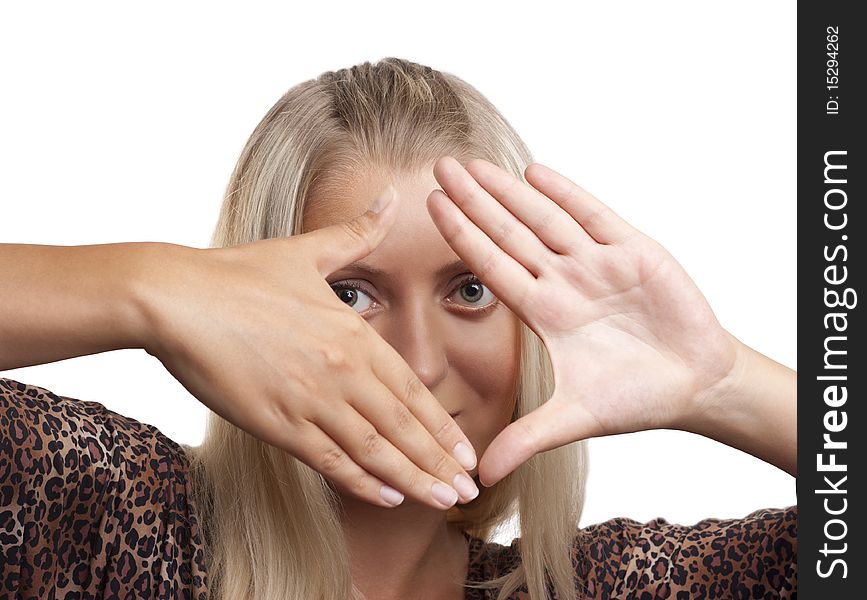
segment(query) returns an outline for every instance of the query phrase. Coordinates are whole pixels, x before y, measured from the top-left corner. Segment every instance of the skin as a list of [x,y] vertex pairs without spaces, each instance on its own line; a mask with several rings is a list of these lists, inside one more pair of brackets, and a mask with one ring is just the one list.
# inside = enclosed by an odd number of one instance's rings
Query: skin
[[[305,232],[347,221],[364,212],[378,192],[390,182],[394,184],[400,211],[383,241],[359,263],[384,272],[376,275],[352,264],[337,270],[325,279],[342,299],[359,313],[403,358],[436,399],[455,419],[479,455],[509,423],[514,409],[519,348],[519,319],[481,283],[462,281],[473,272],[461,263],[438,275],[440,269],[461,260],[443,238],[430,217],[425,202],[432,188],[439,188],[430,166],[417,172],[393,174],[368,173],[340,195],[310,198],[303,222]],[[440,590],[436,597],[463,597],[460,585],[447,579],[465,576],[468,558],[465,540],[459,531],[446,525],[445,512],[408,499],[394,509],[375,506],[340,492],[345,510],[345,525],[356,584],[370,598],[413,598],[419,589]],[[362,291],[345,286],[349,282],[363,285]],[[475,476],[478,466],[468,472]]]
[[[366,318],[398,350],[447,410],[463,410],[457,421],[481,456],[476,473],[482,485],[493,485],[534,454],[587,438],[652,429],[678,429],[703,435],[745,451],[796,476],[796,373],[740,342],[719,324],[705,298],[676,260],[662,247],[573,182],[541,164],[532,164],[523,173],[530,186],[488,162],[474,158],[463,165],[448,155],[414,175],[396,177],[401,212],[384,241],[367,259],[394,276],[393,286],[375,280],[384,309],[373,308]],[[382,509],[347,497],[347,529],[356,581],[362,591],[376,598],[414,597],[419,588],[436,592],[432,597],[464,597],[455,580],[466,574],[466,546],[445,524],[445,512],[409,502],[396,509]],[[516,358],[517,318],[532,328],[546,345],[554,369],[555,393],[540,408],[510,424]],[[445,288],[431,275],[436,268],[458,256],[506,307],[475,324],[454,316],[443,302]],[[358,215],[387,180],[371,175],[316,217],[315,203],[311,208],[311,227],[326,226]],[[332,284],[355,274],[340,270],[327,279]],[[478,336],[466,336],[469,328],[478,330]],[[382,572],[383,559],[393,566]]]
[[[478,158],[462,164],[447,155],[415,173],[370,172],[336,197],[311,199],[305,234],[210,250],[146,243],[67,247],[5,245],[0,257],[0,271],[19,293],[2,306],[5,346],[0,347],[0,364],[11,368],[121,348],[145,348],[199,400],[246,432],[289,452],[347,488],[341,490],[354,581],[370,598],[415,598],[422,589],[435,598],[463,598],[460,581],[467,571],[467,549],[461,533],[447,526],[445,509],[431,499],[431,472],[447,483],[461,468],[443,452],[466,439],[481,457],[470,473],[483,485],[492,485],[536,453],[585,438],[659,428],[683,429],[743,450],[796,476],[796,373],[747,346],[723,329],[692,280],[663,247],[632,227],[587,191],[541,164],[530,164],[523,174],[530,185]],[[512,423],[519,318],[537,333],[549,351],[555,382],[555,393],[538,409]],[[479,317],[462,312],[458,277],[471,271],[503,305]],[[369,296],[360,294],[362,317],[336,296],[348,279],[367,279]],[[404,504],[389,509],[378,495],[382,482],[375,473],[408,492]],[[379,213],[364,213],[389,183],[397,188],[396,198]],[[372,277],[346,265],[359,260],[379,268],[391,277]],[[394,438],[396,446],[368,444],[372,425]],[[467,267],[435,277],[437,269],[459,257]]]
[[[431,477],[408,461],[408,457],[450,482],[461,467],[443,452],[466,438],[481,455],[474,475],[484,485],[492,485],[536,453],[589,437],[660,428],[683,429],[743,450],[796,476],[796,373],[747,346],[721,327],[697,286],[663,247],[632,227],[584,189],[543,165],[531,164],[523,173],[530,186],[481,159],[462,164],[447,155],[416,174],[369,173],[337,198],[313,201],[308,229],[336,224],[328,230],[217,249],[196,249],[171,244],[133,243],[75,247],[2,245],[0,272],[16,291],[1,307],[0,365],[8,369],[121,348],[145,348],[198,399],[237,426],[346,483],[360,495],[344,497],[354,576],[360,588],[376,599],[415,597],[421,588],[438,598],[463,598],[458,582],[466,572],[466,547],[459,533],[446,527],[445,511],[430,501]],[[543,340],[553,365],[556,392],[541,407],[511,424],[519,318]],[[380,306],[359,318],[328,286],[362,274],[340,269],[361,258],[391,274],[391,280],[366,277]],[[472,271],[503,305],[479,319],[457,312],[456,275]],[[350,457],[411,493],[398,509],[381,506],[381,483]],[[347,226],[394,180],[399,197],[377,215],[366,213]],[[395,447],[370,447],[369,427],[375,423],[401,442]],[[459,256],[468,267],[446,278],[432,273]],[[447,412],[462,411],[454,421]]]
[[491,288],[545,342],[554,370],[555,392],[543,406],[509,425],[488,447],[479,464],[480,481],[490,486],[534,454],[581,439],[653,429],[678,429],[703,435],[745,451],[796,476],[796,373],[742,343],[720,325],[703,295],[682,267],[664,247],[636,229],[577,184],[539,163],[529,165],[525,171],[528,186],[487,161],[473,159],[464,167],[450,156],[441,158],[433,170],[444,191],[431,192],[428,208],[443,237]]

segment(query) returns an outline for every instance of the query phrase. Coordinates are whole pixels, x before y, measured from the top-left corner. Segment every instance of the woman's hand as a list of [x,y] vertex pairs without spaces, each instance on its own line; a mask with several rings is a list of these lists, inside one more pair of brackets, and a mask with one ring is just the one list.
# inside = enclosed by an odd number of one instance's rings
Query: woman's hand
[[707,302],[680,264],[660,245],[625,222],[601,202],[569,180],[539,163],[528,166],[524,174],[531,187],[489,162],[475,158],[463,166],[452,157],[443,157],[434,165],[434,173],[444,191],[436,190],[428,197],[428,209],[442,235],[482,282],[543,340],[551,359],[555,381],[555,393],[543,406],[508,426],[489,446],[478,468],[481,482],[492,485],[534,454],[586,438],[658,428],[677,428],[702,409],[701,404],[732,370],[739,354],[737,340],[721,327]]
[[[150,327],[145,347],[194,396],[213,411],[255,437],[292,454],[349,493],[372,504],[389,507],[402,499],[400,492],[433,507],[445,510],[459,498],[453,488],[455,476],[469,477],[457,460],[456,443],[465,443],[464,468],[475,467],[474,450],[463,432],[401,357],[358,313],[341,301],[324,279],[332,272],[370,253],[383,240],[397,213],[391,187],[381,196],[388,204],[378,213],[368,212],[351,221],[301,235],[264,240],[226,248],[200,249],[160,243],[157,255],[141,262],[137,290]],[[383,483],[398,491],[388,491],[381,497]],[[445,504],[434,498],[437,489]]]

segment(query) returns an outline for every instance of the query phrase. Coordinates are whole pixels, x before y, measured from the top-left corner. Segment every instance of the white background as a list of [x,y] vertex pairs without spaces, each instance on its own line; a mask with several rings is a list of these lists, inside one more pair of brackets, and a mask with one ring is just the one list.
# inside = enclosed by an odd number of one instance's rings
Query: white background
[[[572,178],[666,248],[678,259],[709,300],[721,324],[746,344],[796,370],[796,68],[795,2],[663,3],[438,3],[313,3],[314,7],[248,2],[227,6],[212,2],[121,4],[103,2],[30,4],[0,9],[0,56],[4,56],[0,100],[0,242],[66,245],[134,241],[161,241],[207,247],[230,173],[245,141],[264,114],[288,88],[323,72],[393,55],[453,73],[474,85],[502,111],[540,161]],[[692,434],[662,430],[591,440],[591,467],[583,525],[623,515],[645,521],[658,516],[689,525],[704,517],[740,517],[755,509],[796,504],[794,478],[743,452]],[[98,401],[114,411],[153,424],[179,443],[199,444],[207,410],[144,350],[125,350],[3,372],[2,376],[45,387],[60,395]]]

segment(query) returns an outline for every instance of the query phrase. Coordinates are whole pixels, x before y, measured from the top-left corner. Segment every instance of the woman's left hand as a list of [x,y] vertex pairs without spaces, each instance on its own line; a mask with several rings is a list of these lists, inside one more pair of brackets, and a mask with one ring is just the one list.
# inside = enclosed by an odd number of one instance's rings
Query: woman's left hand
[[444,238],[483,283],[544,341],[553,367],[555,391],[544,405],[509,425],[492,441],[478,465],[483,485],[492,485],[537,453],[586,438],[658,428],[675,428],[701,410],[701,403],[734,368],[739,342],[720,325],[706,300],[682,267],[662,246],[628,224],[603,203],[566,178],[541,164],[533,163],[524,172],[530,186],[486,160],[473,159],[464,166],[448,155],[435,162],[434,175],[444,190],[436,190],[428,197],[428,210]]

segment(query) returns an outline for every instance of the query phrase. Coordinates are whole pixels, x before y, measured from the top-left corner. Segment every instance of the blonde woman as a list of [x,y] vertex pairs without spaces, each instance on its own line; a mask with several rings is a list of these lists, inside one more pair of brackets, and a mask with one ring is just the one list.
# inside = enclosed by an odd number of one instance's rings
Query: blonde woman
[[[389,58],[323,74],[290,89],[254,129],[232,174],[210,249],[159,243],[130,243],[72,247],[7,244],[0,247],[0,370],[123,348],[144,348],[211,411],[202,446],[179,445],[156,429],[87,400],[64,397],[35,385],[0,378],[0,588],[2,597],[251,598],[263,600],[589,598],[795,597],[796,593],[796,507],[760,510],[742,519],[708,519],[692,525],[621,518],[579,529],[585,477],[585,438],[656,428],[676,428],[698,433],[753,454],[795,475],[795,373],[744,345],[722,328],[699,290],[670,253],[567,178],[536,162],[504,117],[475,89],[456,76],[401,59]],[[517,515],[521,533],[508,547],[489,541],[494,528]]]

